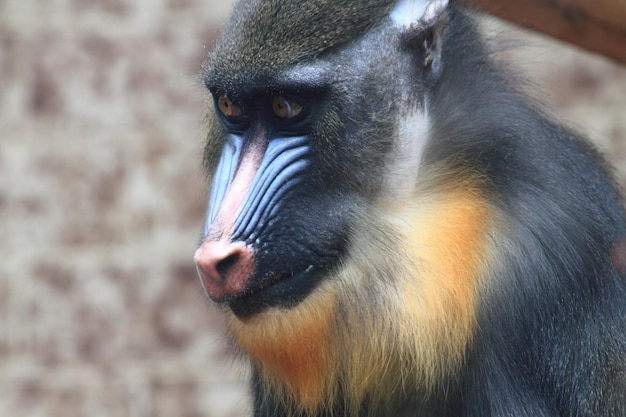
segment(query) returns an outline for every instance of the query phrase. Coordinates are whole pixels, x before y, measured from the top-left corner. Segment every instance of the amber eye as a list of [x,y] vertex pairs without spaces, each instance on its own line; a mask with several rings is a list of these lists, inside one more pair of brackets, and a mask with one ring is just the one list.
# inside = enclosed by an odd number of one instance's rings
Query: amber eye
[[218,105],[219,109],[224,116],[229,117],[237,117],[243,114],[241,107],[235,104],[227,97],[227,96],[223,95],[218,98]]
[[275,115],[280,118],[292,118],[300,114],[302,110],[302,106],[298,103],[294,101],[289,100],[282,96],[275,96],[272,101],[272,109]]

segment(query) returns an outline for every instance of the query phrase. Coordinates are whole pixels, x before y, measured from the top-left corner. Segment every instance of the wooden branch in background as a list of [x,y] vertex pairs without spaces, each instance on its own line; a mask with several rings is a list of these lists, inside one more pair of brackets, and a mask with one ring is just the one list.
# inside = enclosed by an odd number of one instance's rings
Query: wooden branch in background
[[489,13],[517,24],[546,34],[596,53],[601,54],[622,63],[626,63],[626,0],[467,0],[467,3]]

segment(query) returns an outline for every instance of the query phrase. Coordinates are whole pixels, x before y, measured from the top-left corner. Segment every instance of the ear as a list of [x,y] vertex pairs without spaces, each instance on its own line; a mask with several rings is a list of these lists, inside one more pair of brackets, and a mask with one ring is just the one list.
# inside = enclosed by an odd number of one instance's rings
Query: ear
[[443,35],[448,19],[447,9],[449,0],[399,0],[390,15],[394,22],[401,27],[402,35],[401,40],[403,44],[412,49],[420,50],[423,55],[422,66],[430,71],[432,75],[437,76],[441,69],[441,52]]

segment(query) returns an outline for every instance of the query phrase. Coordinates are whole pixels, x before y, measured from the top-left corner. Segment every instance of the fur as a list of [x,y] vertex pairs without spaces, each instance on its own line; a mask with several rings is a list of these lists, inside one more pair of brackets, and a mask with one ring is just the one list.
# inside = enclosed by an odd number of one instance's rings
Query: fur
[[354,236],[350,254],[336,273],[317,291],[296,308],[288,310],[269,310],[243,323],[233,316],[228,324],[236,343],[252,360],[266,395],[279,399],[291,415],[326,415],[341,410],[341,415],[358,416],[365,401],[375,406],[366,414],[375,415],[382,410],[390,410],[408,392],[429,392],[442,386],[442,382],[456,376],[476,326],[475,298],[480,291],[478,283],[492,256],[489,233],[495,226],[495,218],[477,188],[468,187],[469,181],[464,186],[438,195],[429,195],[400,207],[388,207],[385,202],[373,206],[356,221],[358,233]]
[[[297,277],[269,288],[279,295],[256,304],[265,308],[245,318],[225,308],[233,344],[252,362],[255,417],[328,417],[332,416],[545,417],[620,417],[626,415],[626,280],[619,254],[626,238],[626,221],[621,196],[603,159],[585,140],[553,121],[517,87],[517,79],[493,60],[468,11],[455,2],[444,10],[428,10],[429,19],[410,24],[389,14],[395,5],[389,1],[248,1],[243,1],[207,66],[207,85],[216,96],[222,93],[260,109],[268,94],[312,92],[315,109],[307,126],[309,168],[280,207],[281,216],[258,237],[257,267],[270,275],[280,268],[313,268],[321,272],[298,284]],[[226,131],[211,114],[206,158],[210,173]],[[295,83],[299,69],[305,75]]]

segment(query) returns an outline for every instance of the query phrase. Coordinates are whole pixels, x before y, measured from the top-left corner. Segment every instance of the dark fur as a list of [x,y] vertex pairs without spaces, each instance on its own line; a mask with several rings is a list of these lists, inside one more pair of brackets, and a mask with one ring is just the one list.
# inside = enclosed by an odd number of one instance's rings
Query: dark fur
[[435,138],[429,157],[431,163],[448,165],[450,174],[476,169],[487,177],[489,197],[505,213],[509,244],[502,252],[500,269],[492,272],[498,281],[497,287],[483,297],[479,319],[480,332],[476,336],[461,378],[442,399],[446,410],[442,415],[484,416],[626,416],[626,285],[624,274],[612,263],[612,254],[626,237],[623,203],[605,162],[589,144],[565,128],[547,119],[535,105],[512,88],[508,76],[493,64],[471,21],[462,13],[452,12],[443,48],[443,74],[431,94],[435,118]]
[[289,2],[253,0],[242,2],[237,6],[237,12],[223,34],[215,49],[215,60],[218,64],[212,68],[216,76],[237,77],[237,81],[243,81],[265,75],[273,75],[277,70],[302,62],[310,61],[326,51],[352,41],[388,14],[393,1],[349,0],[294,0]]

